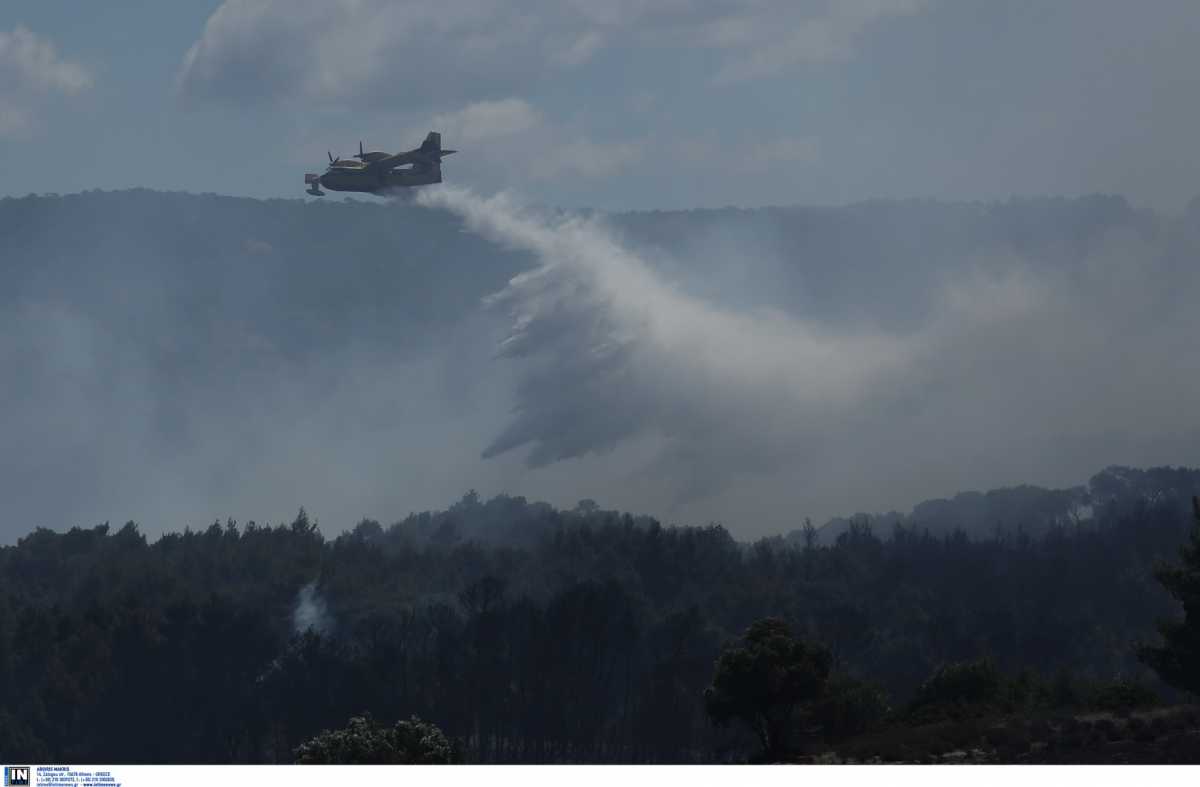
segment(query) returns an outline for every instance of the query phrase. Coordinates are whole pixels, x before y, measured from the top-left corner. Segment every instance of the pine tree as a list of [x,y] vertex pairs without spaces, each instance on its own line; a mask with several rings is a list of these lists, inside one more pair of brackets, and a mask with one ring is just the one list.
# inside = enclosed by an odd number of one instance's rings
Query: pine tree
[[1192,497],[1194,524],[1188,543],[1180,548],[1181,564],[1163,566],[1155,571],[1156,577],[1172,596],[1183,604],[1184,616],[1183,620],[1163,621],[1158,627],[1165,643],[1160,647],[1142,647],[1138,657],[1153,668],[1166,683],[1200,697],[1200,498]]
[[740,642],[727,647],[717,661],[712,684],[704,694],[706,710],[714,722],[721,726],[734,718],[745,722],[757,736],[763,748],[762,757],[769,762],[778,762],[786,756],[797,724],[796,711],[820,698],[830,673],[832,656],[823,646],[805,643],[793,637],[786,623],[779,619],[767,618],[755,622],[747,629]]

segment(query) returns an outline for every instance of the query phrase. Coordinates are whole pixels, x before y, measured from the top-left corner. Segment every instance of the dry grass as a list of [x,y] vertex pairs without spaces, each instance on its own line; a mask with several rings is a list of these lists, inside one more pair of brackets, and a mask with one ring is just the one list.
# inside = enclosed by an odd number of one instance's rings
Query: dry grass
[[1003,716],[941,722],[916,726],[894,726],[872,734],[860,736],[831,748],[815,748],[796,759],[800,762],[849,763],[895,763],[968,764],[991,763],[1100,764],[1200,764],[1200,706],[1175,706],[1131,713],[1124,717],[1109,713],[1031,717]]

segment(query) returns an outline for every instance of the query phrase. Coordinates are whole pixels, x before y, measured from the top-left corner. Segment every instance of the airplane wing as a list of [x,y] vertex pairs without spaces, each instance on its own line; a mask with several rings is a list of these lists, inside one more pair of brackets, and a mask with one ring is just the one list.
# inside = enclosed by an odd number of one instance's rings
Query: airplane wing
[[438,165],[443,157],[455,153],[455,150],[445,150],[441,148],[441,133],[431,131],[426,137],[421,146],[416,149],[381,158],[367,164],[367,169],[374,172],[387,171],[406,164],[413,164],[415,168],[424,169]]
[[406,164],[415,164],[422,159],[416,151],[401,152],[366,164],[366,169],[374,172],[383,171],[387,171]]

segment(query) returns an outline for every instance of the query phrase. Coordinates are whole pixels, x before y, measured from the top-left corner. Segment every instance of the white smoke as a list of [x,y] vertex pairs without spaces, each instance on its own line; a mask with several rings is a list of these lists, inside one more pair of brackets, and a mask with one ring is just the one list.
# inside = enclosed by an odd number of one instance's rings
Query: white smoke
[[332,629],[332,619],[328,611],[327,604],[317,591],[315,579],[303,586],[298,592],[292,615],[293,629],[296,634],[302,634],[307,631],[311,630],[318,634],[327,635]]
[[[1170,275],[1170,287],[1154,285],[1154,253],[1135,238],[1112,238],[1090,255],[1082,269],[1052,272],[1024,259],[969,259],[935,285],[931,313],[906,332],[887,332],[867,325],[853,330],[767,309],[732,309],[692,295],[657,272],[686,268],[686,259],[662,265],[622,244],[601,220],[530,210],[504,195],[484,199],[466,190],[444,187],[422,191],[419,203],[461,214],[469,229],[503,245],[531,252],[539,262],[485,302],[506,311],[512,326],[499,351],[518,370],[513,415],[483,452],[486,458],[525,448],[527,464],[536,468],[611,451],[623,458],[629,505],[667,499],[681,517],[786,519],[788,509],[807,511],[812,500],[825,511],[899,508],[953,489],[1031,482],[1057,486],[1078,483],[1106,464],[1195,463],[1198,415],[1183,403],[1200,395],[1200,372],[1184,360],[1200,322],[1181,294],[1200,292],[1196,275]],[[1115,362],[1132,374],[1113,374]]]
[[792,458],[829,419],[842,419],[864,404],[864,395],[888,373],[911,362],[912,348],[905,341],[870,331],[838,336],[779,312],[737,313],[690,296],[664,281],[641,256],[616,242],[600,221],[573,216],[551,216],[522,209],[505,195],[484,199],[462,189],[444,188],[422,192],[422,204],[448,208],[462,215],[472,229],[501,244],[533,252],[541,265],[512,279],[505,289],[487,299],[489,306],[507,309],[513,329],[501,345],[500,355],[523,362],[514,417],[483,453],[493,456],[528,445],[531,467],[609,450],[630,437],[652,433],[659,440],[657,471],[674,475],[674,491],[683,497],[714,488],[733,466],[744,472],[760,471]]

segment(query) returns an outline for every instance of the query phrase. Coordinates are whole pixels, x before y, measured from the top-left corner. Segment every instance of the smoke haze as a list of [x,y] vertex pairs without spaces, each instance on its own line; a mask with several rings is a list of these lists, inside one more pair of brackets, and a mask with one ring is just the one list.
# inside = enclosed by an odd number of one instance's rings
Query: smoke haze
[[[1088,466],[1137,454],[1141,461],[1195,462],[1196,417],[1187,405],[1200,391],[1200,368],[1187,346],[1199,325],[1184,293],[1198,294],[1195,270],[1175,270],[1169,258],[1132,232],[1112,233],[1073,270],[1042,270],[1023,257],[965,259],[933,280],[930,312],[911,329],[889,332],[877,327],[839,328],[773,310],[735,311],[685,292],[664,280],[642,256],[619,243],[598,219],[535,216],[503,196],[485,199],[463,190],[444,188],[422,194],[422,202],[455,210],[477,233],[534,254],[540,265],[514,278],[487,302],[506,309],[512,326],[500,354],[520,364],[514,417],[484,452],[490,457],[528,445],[530,466],[605,452],[639,436],[656,442],[650,459],[626,479],[636,489],[640,478],[668,496],[654,503],[700,512],[699,499],[767,487],[759,501],[783,511],[792,492],[802,501],[846,489],[843,506],[895,504],[897,486],[909,495],[935,495],[934,485],[955,488],[989,479],[1006,484],[1036,478],[1063,484],[1080,481]],[[731,243],[724,270],[754,268]],[[1113,375],[1115,358],[1134,375]]]
[[1197,464],[1199,377],[1195,212],[1177,218],[1134,211],[1119,199],[1039,200],[991,205],[887,203],[839,208],[585,216],[525,208],[515,199],[441,187],[422,196],[423,206],[268,201],[132,192],[0,201],[0,225],[9,240],[0,318],[0,426],[10,448],[0,459],[0,514],[9,543],[31,528],[135,519],[150,533],[226,518],[286,521],[304,504],[332,534],[368,516],[389,522],[415,510],[443,508],[467,491],[518,494],[568,507],[582,498],[683,523],[724,522],[740,539],[793,529],[803,518],[908,508],[923,499],[1012,484],[1074,485],[1106,465]]

